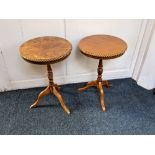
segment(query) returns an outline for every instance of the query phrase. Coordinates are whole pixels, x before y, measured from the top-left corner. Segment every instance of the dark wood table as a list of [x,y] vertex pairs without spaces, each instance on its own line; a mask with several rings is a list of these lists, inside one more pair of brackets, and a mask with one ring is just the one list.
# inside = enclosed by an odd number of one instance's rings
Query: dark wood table
[[53,73],[50,64],[59,62],[66,58],[70,55],[72,47],[70,43],[70,42],[65,39],[58,37],[47,36],[43,37],[40,37],[29,40],[21,45],[20,48],[20,54],[22,58],[28,62],[36,64],[45,65],[47,66],[49,84],[46,89],[41,92],[38,97],[36,101],[29,107],[32,108],[37,107],[37,104],[38,106],[40,100],[46,95],[50,93],[52,93],[56,96],[65,112],[69,114],[71,113],[65,104],[65,103],[61,95],[59,90],[60,88],[58,85],[53,82]]
[[106,35],[94,35],[83,38],[79,43],[79,48],[81,52],[85,55],[89,57],[94,58],[99,60],[98,70],[98,75],[97,80],[90,82],[88,82],[86,86],[78,90],[83,91],[89,88],[90,87],[95,86],[98,88],[100,95],[100,101],[103,113],[105,110],[105,106],[104,97],[103,86],[106,86],[108,89],[110,86],[107,80],[103,81],[102,78],[103,67],[102,60],[116,58],[124,54],[124,53],[127,49],[127,45],[126,42],[119,38],[114,36]]

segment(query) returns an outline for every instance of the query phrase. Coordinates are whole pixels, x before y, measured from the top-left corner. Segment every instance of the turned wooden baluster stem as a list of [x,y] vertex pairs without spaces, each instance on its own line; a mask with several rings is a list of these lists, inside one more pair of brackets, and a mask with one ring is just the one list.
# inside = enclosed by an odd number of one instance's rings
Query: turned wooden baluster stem
[[102,59],[99,60],[98,69],[98,76],[97,80],[98,82],[102,82],[102,78],[103,68]]
[[53,87],[52,86],[54,85],[53,80],[53,74],[52,69],[50,65],[51,64],[47,64],[48,77],[49,81],[49,86]]

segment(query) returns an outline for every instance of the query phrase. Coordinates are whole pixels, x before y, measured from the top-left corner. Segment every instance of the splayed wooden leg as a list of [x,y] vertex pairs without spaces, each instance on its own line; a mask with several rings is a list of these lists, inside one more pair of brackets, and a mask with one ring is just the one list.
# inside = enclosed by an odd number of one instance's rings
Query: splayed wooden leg
[[102,82],[99,82],[98,84],[98,88],[100,95],[100,101],[101,107],[103,112],[105,112],[105,108],[104,95],[102,84]]
[[34,104],[31,105],[30,108],[34,108],[38,105],[40,100],[46,95],[50,93],[50,86],[49,86],[45,89],[39,94],[37,99],[34,103]]
[[79,88],[80,93],[81,92],[88,89],[89,88],[93,86],[97,86],[97,81],[91,81],[93,82],[89,82],[86,84],[87,85],[82,88]]
[[102,82],[103,86],[105,86],[107,88],[111,88],[112,86],[112,84],[109,84],[107,80],[105,80]]
[[70,112],[66,105],[65,104],[63,99],[61,95],[54,86],[52,91],[55,96],[56,96],[60,103],[62,107],[67,114],[70,114]]

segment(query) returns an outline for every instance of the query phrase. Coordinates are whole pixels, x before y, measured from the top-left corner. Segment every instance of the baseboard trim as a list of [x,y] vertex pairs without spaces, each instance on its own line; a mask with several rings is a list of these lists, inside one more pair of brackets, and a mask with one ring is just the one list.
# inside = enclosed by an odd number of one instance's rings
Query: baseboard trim
[[[59,84],[62,84],[77,83],[90,81],[96,79],[97,73],[95,72],[91,72],[93,73],[87,73],[75,75],[61,76],[54,77],[54,81]],[[48,82],[47,77],[42,77],[44,78],[36,79],[25,80],[15,81],[11,81],[11,87],[7,89],[9,90],[21,89],[37,87],[47,86]],[[118,79],[127,78],[131,77],[130,74],[130,70],[128,69],[119,69],[121,70],[109,71],[104,71],[103,76],[105,80]]]

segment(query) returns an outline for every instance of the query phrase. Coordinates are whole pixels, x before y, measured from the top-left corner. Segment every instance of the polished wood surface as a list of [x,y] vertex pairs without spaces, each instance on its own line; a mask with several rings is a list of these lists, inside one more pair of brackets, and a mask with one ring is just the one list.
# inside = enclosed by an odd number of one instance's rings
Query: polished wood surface
[[90,82],[87,83],[84,87],[79,89],[79,91],[83,91],[93,86],[97,87],[99,91],[100,95],[100,102],[103,113],[106,109],[105,106],[104,95],[103,86],[107,87],[105,88],[109,88],[112,86],[108,84],[108,81],[104,81],[102,80],[103,66],[102,60],[105,59],[109,59],[116,58],[124,54],[124,53],[127,49],[127,45],[126,42],[119,38],[114,36],[106,35],[93,35],[83,38],[79,43],[79,48],[82,53],[87,56],[93,58],[99,59],[99,62],[97,71],[98,75],[97,80]]
[[32,39],[24,43],[20,46],[20,54],[23,59],[31,63],[40,64],[46,64],[47,66],[48,75],[49,85],[39,94],[37,99],[30,107],[30,108],[34,108],[37,107],[40,101],[45,95],[50,94],[50,93],[55,95],[60,103],[64,111],[68,114],[70,114],[70,112],[63,99],[60,93],[60,87],[56,84],[53,81],[53,74],[52,69],[50,65],[51,63],[55,63],[60,61],[64,59],[68,56],[70,55],[72,47],[68,40],[58,37],[47,36],[43,37],[40,37]]
[[118,57],[122,55],[123,55],[127,48],[127,46],[126,42],[119,38],[114,36],[106,35],[94,35],[86,37],[81,40],[80,39],[79,45],[80,51],[84,54],[90,57],[96,58],[99,59],[110,59]]
[[27,61],[31,62],[32,63],[44,64],[49,63],[54,63],[60,61],[64,59],[68,56],[70,55],[72,47],[70,43],[70,42],[65,39],[58,37],[48,36],[44,36],[46,37],[40,37],[32,39],[24,43],[20,46],[20,53],[21,57]]

